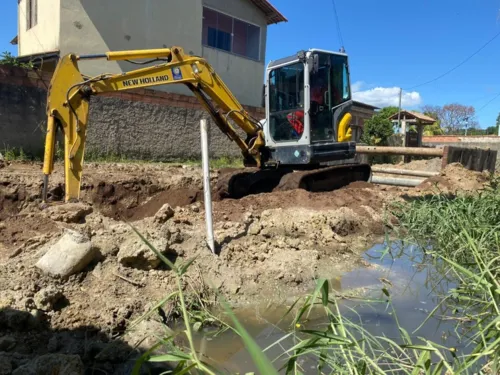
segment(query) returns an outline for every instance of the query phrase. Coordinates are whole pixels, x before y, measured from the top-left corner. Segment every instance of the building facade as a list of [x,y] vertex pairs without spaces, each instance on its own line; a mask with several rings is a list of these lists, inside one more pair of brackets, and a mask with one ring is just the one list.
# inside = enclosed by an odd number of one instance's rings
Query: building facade
[[[206,58],[243,105],[260,106],[262,97],[262,83],[264,78],[267,25],[286,21],[285,17],[266,0],[55,0],[18,0],[18,55],[22,58],[33,59],[45,70],[53,70],[58,57],[73,52],[80,54],[92,54],[110,51],[162,48],[180,46],[188,53]],[[90,76],[106,73],[117,73],[137,69],[137,66],[124,61],[106,61],[94,60],[80,62],[82,73]],[[189,90],[181,85],[159,87],[164,91],[190,95]]]

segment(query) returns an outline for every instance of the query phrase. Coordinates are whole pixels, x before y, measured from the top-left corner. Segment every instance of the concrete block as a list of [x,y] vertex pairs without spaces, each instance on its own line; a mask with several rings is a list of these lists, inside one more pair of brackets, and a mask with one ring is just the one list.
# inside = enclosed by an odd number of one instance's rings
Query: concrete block
[[66,277],[81,271],[98,255],[97,250],[92,247],[90,239],[86,236],[78,232],[71,230],[67,230],[65,234],[58,240],[36,264],[39,269],[52,276]]

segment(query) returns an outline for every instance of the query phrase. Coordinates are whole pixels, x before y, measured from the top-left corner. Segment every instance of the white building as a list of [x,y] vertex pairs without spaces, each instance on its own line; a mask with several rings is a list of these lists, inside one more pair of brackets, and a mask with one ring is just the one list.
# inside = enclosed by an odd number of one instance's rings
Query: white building
[[[243,105],[261,106],[265,64],[266,38],[268,25],[286,21],[285,17],[266,0],[18,0],[18,54],[21,60],[32,60],[44,70],[53,70],[59,56],[73,52],[79,54],[95,54],[109,51],[145,49],[180,46],[188,53],[205,57],[220,75]],[[106,62],[96,60],[80,62],[82,72],[87,75],[96,75],[102,73],[118,73],[138,68],[126,62]],[[186,88],[177,85],[159,89],[171,92],[191,94]]]

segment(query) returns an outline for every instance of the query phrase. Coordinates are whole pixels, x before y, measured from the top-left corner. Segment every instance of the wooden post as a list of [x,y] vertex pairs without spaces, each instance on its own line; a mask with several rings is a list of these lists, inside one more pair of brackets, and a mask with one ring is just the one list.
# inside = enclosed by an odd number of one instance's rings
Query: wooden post
[[448,163],[449,151],[449,146],[445,146],[443,150],[443,154],[442,158],[441,169],[444,169]]
[[422,147],[422,145],[423,129],[424,125],[419,122],[421,121],[417,122],[417,147]]

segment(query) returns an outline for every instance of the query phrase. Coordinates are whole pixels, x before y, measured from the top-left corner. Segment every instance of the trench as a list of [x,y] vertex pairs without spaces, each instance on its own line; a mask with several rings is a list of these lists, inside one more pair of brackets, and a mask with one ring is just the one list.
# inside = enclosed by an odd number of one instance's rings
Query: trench
[[[345,273],[329,280],[330,292],[335,290],[338,295],[337,299],[342,316],[362,326],[370,335],[387,337],[398,342],[402,341],[399,327],[404,328],[413,339],[423,337],[443,346],[456,348],[460,352],[467,351],[456,331],[457,322],[449,318],[452,314],[450,306],[440,305],[441,300],[449,290],[457,286],[447,275],[445,269],[430,263],[421,250],[415,247],[402,247],[399,243],[387,252],[387,245],[377,244],[364,253],[364,258],[369,262],[369,266]],[[277,358],[294,345],[293,338],[287,337],[294,317],[292,313],[284,317],[291,304],[283,305],[268,304],[243,308],[235,311],[237,317],[261,348],[268,348],[280,340],[280,345],[275,345],[265,352],[270,359]],[[226,373],[242,373],[255,372],[256,368],[240,337],[230,330],[214,335],[214,329],[206,328],[197,333],[195,337],[197,348],[209,362]],[[323,329],[330,323],[321,308],[312,310],[308,320],[300,329]],[[317,373],[317,361],[306,357],[298,361],[305,373]],[[384,288],[389,292],[392,302],[392,308],[387,302],[388,298],[382,290]],[[278,369],[284,364],[284,360],[279,360],[273,363]],[[435,314],[428,318],[429,314],[440,304]]]

